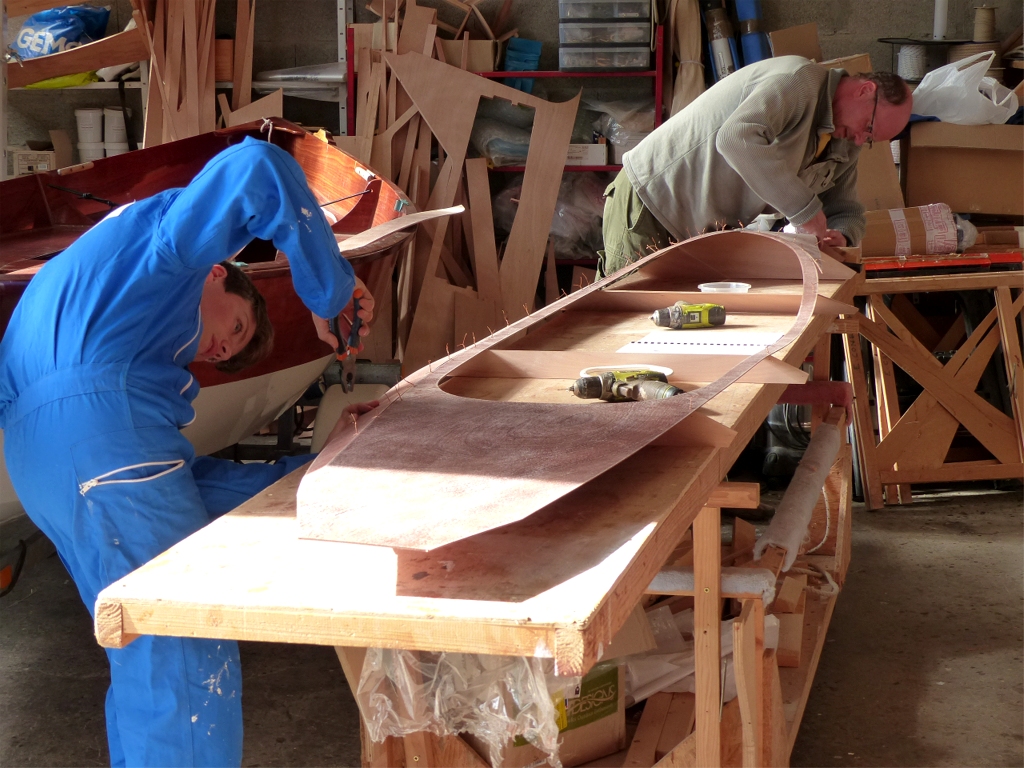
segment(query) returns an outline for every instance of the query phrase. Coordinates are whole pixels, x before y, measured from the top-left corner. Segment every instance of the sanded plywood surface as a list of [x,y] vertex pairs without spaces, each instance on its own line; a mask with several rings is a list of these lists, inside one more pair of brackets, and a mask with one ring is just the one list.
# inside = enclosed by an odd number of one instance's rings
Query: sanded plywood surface
[[[770,356],[792,344],[812,321],[819,274],[810,254],[788,239],[749,234],[716,233],[670,248],[637,263],[640,275],[648,268],[663,279],[703,271],[718,277],[731,268],[732,277],[774,273],[776,281],[795,281],[803,292],[799,315],[783,317],[777,341],[719,374],[709,384],[663,401],[622,403],[603,408],[581,408],[571,402],[510,403],[460,398],[442,390],[439,383],[470,366],[473,375],[483,375],[478,365],[483,354],[513,354],[505,347],[529,345],[535,331],[544,336],[543,325],[550,323],[568,325],[563,334],[571,338],[575,301],[614,283],[615,276],[588,287],[516,323],[429,369],[418,383],[371,414],[357,435],[326,447],[300,486],[298,515],[302,534],[313,538],[427,551],[522,519],[611,468],[652,441]],[[548,346],[550,367],[566,356],[584,362],[580,365],[641,365],[640,356],[615,354],[572,357],[573,350]],[[574,372],[563,366],[553,377],[564,378]],[[585,314],[578,324],[588,329],[593,318]],[[841,276],[851,272],[836,263]],[[543,362],[534,377],[543,378]],[[764,377],[763,383],[784,380]],[[710,364],[697,361],[694,369]],[[746,330],[757,330],[753,320]],[[337,489],[352,489],[342,496]]]
[[[352,646],[373,646],[554,657],[564,673],[582,672],[595,662],[771,406],[786,385],[737,383],[708,402],[700,414],[737,432],[732,442],[710,439],[703,445],[648,447],[526,519],[426,552],[299,539],[294,498],[302,471],[292,475],[102,592],[97,605],[96,635],[105,646],[120,646],[139,634],[179,635]],[[817,316],[797,341],[779,354],[784,360],[799,363],[831,321]],[[819,286],[822,294],[845,300],[854,292],[851,281],[826,281]]]

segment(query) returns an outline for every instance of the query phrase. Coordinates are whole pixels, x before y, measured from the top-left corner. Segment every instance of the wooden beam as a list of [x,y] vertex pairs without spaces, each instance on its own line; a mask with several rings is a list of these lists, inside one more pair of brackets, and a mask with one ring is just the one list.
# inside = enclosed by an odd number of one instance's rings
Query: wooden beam
[[885,329],[864,317],[861,321],[861,333],[927,390],[1002,463],[1019,463],[1021,456],[1015,436],[1015,427],[1012,420],[973,392],[963,390],[924,360],[932,357],[923,358],[900,340],[894,337]]
[[10,64],[8,68],[7,88],[17,88],[58,76],[90,71],[105,67],[148,59],[150,54],[146,38],[142,29],[136,28],[114,34],[97,41],[48,55],[25,60],[19,64]]
[[1017,316],[1020,310],[1014,311],[1009,287],[1001,286],[996,289],[995,299],[1009,392],[1021,448],[1024,452],[1024,362],[1022,356],[1020,340],[1017,329]]
[[880,279],[869,279],[864,281],[858,292],[861,295],[890,294],[905,293],[990,289],[1001,285],[1013,288],[1020,288],[1024,283],[1024,275],[1020,270],[1019,271],[993,272],[964,275],[947,275],[916,277],[904,277]]
[[1007,464],[989,461],[980,461],[976,462],[954,462],[944,464],[938,467],[930,468],[899,470],[884,470],[879,473],[882,483],[918,483],[961,482],[980,480],[1011,479],[1019,479],[1024,476],[1024,464],[1018,463]]
[[720,509],[705,506],[698,514],[693,524],[695,588],[695,626],[694,630],[696,694],[696,748],[697,764],[701,766],[718,766],[721,761],[720,709],[721,705],[721,648],[720,644],[721,598],[721,569],[720,552],[721,542]]
[[870,412],[868,387],[863,368],[863,359],[859,336],[854,334],[843,334],[843,341],[848,374],[854,390],[854,406],[855,436],[857,444],[861,477],[864,490],[865,504],[870,511],[883,507],[883,495],[881,483],[877,478],[876,451],[873,423]]
[[741,615],[733,622],[733,654],[742,730],[742,740],[743,768],[758,768],[763,748],[763,710],[764,706],[763,671],[764,637],[764,608],[760,599],[742,601]]

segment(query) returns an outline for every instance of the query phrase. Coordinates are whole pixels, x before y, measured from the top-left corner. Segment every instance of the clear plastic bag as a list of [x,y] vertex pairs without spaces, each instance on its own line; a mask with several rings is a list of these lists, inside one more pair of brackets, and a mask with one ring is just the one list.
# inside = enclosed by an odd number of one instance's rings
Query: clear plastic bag
[[428,731],[440,736],[468,732],[486,744],[492,766],[500,764],[505,745],[520,736],[546,753],[551,766],[562,768],[558,758],[558,726],[542,660],[528,657],[508,657],[453,653],[431,653],[373,648],[367,650],[356,697],[368,734],[373,741],[381,742],[390,736],[401,737],[420,731]]
[[471,142],[479,154],[486,159],[492,167],[511,165],[525,165],[528,153],[531,134],[529,130],[489,118],[478,118],[475,122],[471,135]]
[[[602,247],[601,227],[604,207],[603,192],[608,183],[599,180],[591,174],[578,174],[572,173],[563,175],[549,233],[555,247],[556,256],[560,258],[595,258],[596,251]],[[518,208],[517,202],[522,192],[521,181],[497,193],[493,200],[492,207],[496,228],[509,232]]]
[[596,120],[593,125],[594,129],[612,143],[619,155],[633,148],[654,129],[654,104],[651,98],[610,101],[592,99],[584,99],[583,104],[587,109],[601,113],[601,117]]
[[913,113],[920,115],[938,117],[941,121],[966,125],[999,124],[1005,123],[1018,109],[1018,99],[1014,93],[985,75],[994,58],[994,52],[985,52],[941,67],[927,74],[915,90],[913,96]]

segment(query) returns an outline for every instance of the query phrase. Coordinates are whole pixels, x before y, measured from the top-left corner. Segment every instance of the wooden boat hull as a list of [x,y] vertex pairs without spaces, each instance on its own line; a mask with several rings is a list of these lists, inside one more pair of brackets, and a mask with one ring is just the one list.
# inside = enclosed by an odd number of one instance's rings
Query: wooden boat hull
[[[249,136],[267,138],[297,158],[316,197],[325,201],[339,200],[324,209],[340,243],[348,236],[415,212],[409,200],[397,187],[375,175],[350,156],[288,122],[276,118],[265,125],[262,121],[129,153],[70,169],[14,178],[0,183],[0,333],[4,332],[15,307],[33,275],[52,257],[61,252],[110,211],[110,205],[81,197],[57,187],[84,192],[119,205],[187,184],[215,154]],[[196,421],[183,431],[202,455],[230,446],[270,422],[293,404],[334,358],[330,351],[317,337],[308,311],[294,291],[287,259],[265,241],[255,241],[237,257],[267,301],[269,317],[275,328],[274,352],[262,363],[237,374],[223,374],[210,364],[193,363],[191,369],[202,389],[195,403]],[[413,232],[401,231],[350,258],[358,274],[365,279],[379,261],[394,258],[397,248]],[[0,522],[22,513],[11,487],[0,455]]]
[[[816,312],[838,314],[839,307],[818,306],[818,252],[795,240],[773,235],[725,232],[695,238],[648,257],[631,268],[598,282],[409,377],[383,399],[387,404],[360,421],[359,428],[325,449],[299,486],[297,515],[303,536],[408,549],[429,550],[520,520],[574,490],[673,429],[702,405],[735,382],[803,383],[806,374],[769,357],[798,337]],[[761,304],[781,303],[779,335],[753,355],[663,354],[659,356],[626,354],[616,347],[656,329],[650,323],[650,291],[662,302],[664,289],[694,290],[698,281],[759,279],[789,281],[785,295],[767,294]],[[576,400],[565,390],[582,368],[607,364],[620,368],[655,363],[666,364],[675,371],[670,378],[688,391],[663,401],[608,404]],[[574,349],[545,344],[555,326],[581,343]],[[851,271],[830,259],[826,273],[846,280]],[[630,335],[608,334],[608,325],[621,321]],[[535,396],[519,402],[516,392],[531,388]],[[742,328],[742,314],[737,314],[726,327]],[[722,330],[710,329],[708,338],[721,338]]]

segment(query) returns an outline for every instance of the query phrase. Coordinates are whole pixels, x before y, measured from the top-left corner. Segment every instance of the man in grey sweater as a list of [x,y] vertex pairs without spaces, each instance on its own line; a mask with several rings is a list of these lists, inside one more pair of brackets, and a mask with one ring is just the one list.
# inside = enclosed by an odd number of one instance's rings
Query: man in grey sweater
[[750,64],[725,77],[624,155],[622,170],[606,191],[603,230],[605,248],[599,264],[599,275],[607,275],[653,251],[704,232],[745,226],[762,213],[781,213],[798,231],[815,235],[821,245],[858,244],[865,230],[864,210],[856,197],[856,167],[861,144],[890,141],[903,130],[909,120],[912,103],[909,89],[902,79],[888,72],[849,76],[842,70],[829,70],[799,56],[785,56]]

